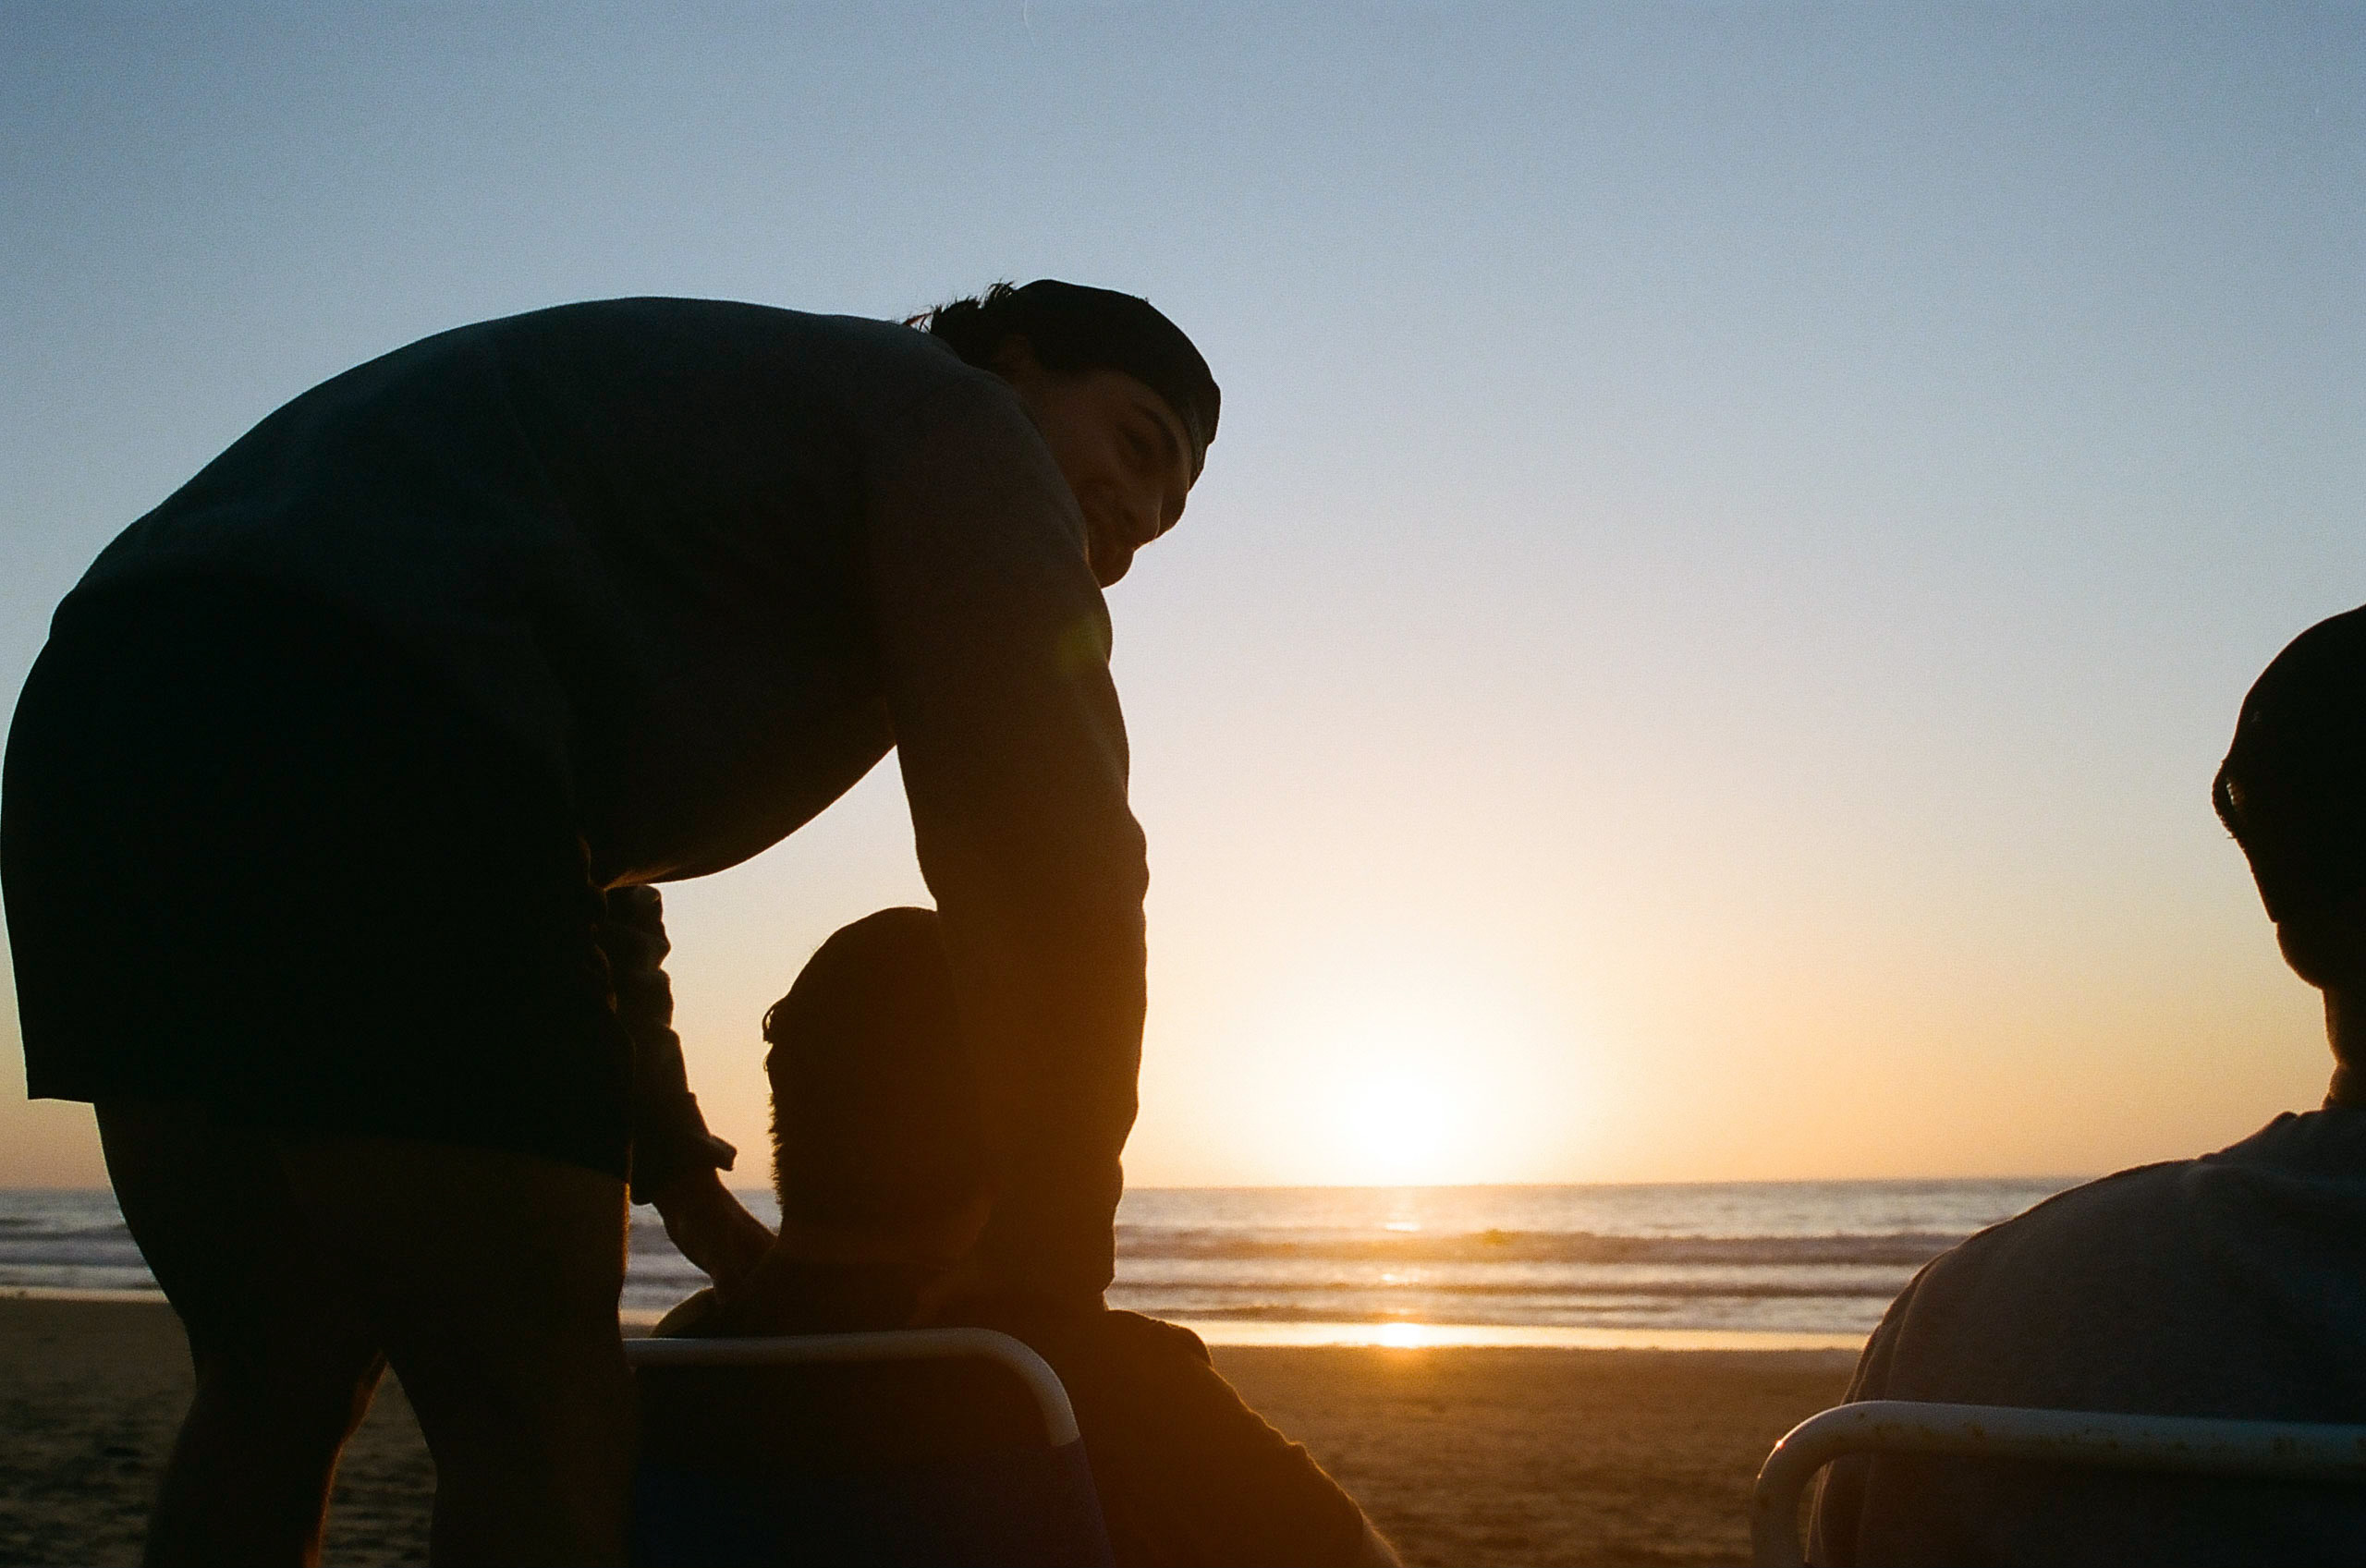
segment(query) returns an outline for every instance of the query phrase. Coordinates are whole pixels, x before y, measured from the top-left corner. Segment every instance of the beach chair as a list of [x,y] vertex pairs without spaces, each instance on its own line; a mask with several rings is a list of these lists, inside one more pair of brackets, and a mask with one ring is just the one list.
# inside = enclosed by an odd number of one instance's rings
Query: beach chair
[[1803,1421],[1776,1443],[1759,1472],[1752,1497],[1753,1562],[1762,1568],[1799,1568],[1804,1562],[1799,1518],[1804,1489],[1822,1467],[1845,1455],[1867,1453],[1915,1453],[2032,1461],[2189,1476],[2366,1484],[2366,1427],[2161,1416],[1898,1401],[1865,1401],[1827,1409]]
[[641,1453],[635,1479],[632,1561],[643,1568],[780,1568],[806,1564],[907,1568],[958,1563],[983,1568],[1108,1568],[1111,1550],[1071,1405],[1056,1374],[1031,1348],[1007,1335],[973,1328],[871,1333],[741,1339],[644,1339],[627,1342],[641,1404]]

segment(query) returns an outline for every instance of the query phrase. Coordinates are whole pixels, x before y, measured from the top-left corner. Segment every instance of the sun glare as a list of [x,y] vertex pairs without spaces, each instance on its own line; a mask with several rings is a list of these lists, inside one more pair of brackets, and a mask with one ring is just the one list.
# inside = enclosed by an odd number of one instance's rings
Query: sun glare
[[1447,1155],[1459,1139],[1457,1098],[1435,1073],[1400,1067],[1384,1067],[1348,1087],[1341,1098],[1341,1140],[1375,1182],[1413,1183],[1436,1179]]
[[1452,963],[1425,949],[1404,953],[1367,950],[1301,966],[1289,988],[1264,1003],[1240,1043],[1230,1129],[1238,1138],[1244,1173],[1278,1185],[1416,1186],[1551,1179],[1595,1132],[1603,1098],[1567,1022],[1525,991],[1518,980],[1481,963]]
[[1489,1030],[1472,1008],[1433,998],[1399,997],[1384,1007],[1372,996],[1320,1025],[1313,1052],[1329,1060],[1333,1076],[1329,1092],[1318,1098],[1327,1127],[1308,1129],[1327,1144],[1332,1179],[1359,1185],[1415,1185],[1468,1180],[1484,1154],[1478,1102]]

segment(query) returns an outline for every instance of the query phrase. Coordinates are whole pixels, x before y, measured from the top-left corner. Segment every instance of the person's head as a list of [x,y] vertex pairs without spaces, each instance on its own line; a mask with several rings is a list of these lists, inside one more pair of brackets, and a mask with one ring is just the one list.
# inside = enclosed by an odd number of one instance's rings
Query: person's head
[[875,1241],[886,1252],[950,1263],[970,1247],[984,1222],[991,1197],[977,1081],[960,1031],[951,977],[933,910],[900,906],[877,912],[837,931],[820,947],[762,1024],[773,1094],[775,1184],[784,1222]]
[[2336,1097],[2349,1100],[2366,1065],[2366,607],[2327,619],[2305,631],[2270,662],[2243,701],[2233,742],[2213,784],[2217,815],[2243,849],[2287,960],[2299,975],[2326,994],[2329,1036],[2342,1070],[2336,1076]]
[[911,320],[974,366],[998,373],[1017,390],[1074,493],[1086,521],[1092,566],[1104,588],[1123,577],[1137,550],[1175,525],[1216,432],[1221,395],[1204,360],[1186,334],[1143,298],[1047,279],[1018,287],[998,282],[981,296],[954,300]]

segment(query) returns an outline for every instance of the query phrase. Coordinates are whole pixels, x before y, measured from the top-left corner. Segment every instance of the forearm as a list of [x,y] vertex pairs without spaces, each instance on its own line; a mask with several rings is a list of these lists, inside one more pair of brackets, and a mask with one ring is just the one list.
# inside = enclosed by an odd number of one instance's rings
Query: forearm
[[1143,1003],[1142,900],[1148,880],[1141,834],[1127,805],[1128,743],[1108,662],[1108,616],[1087,562],[1075,502],[1015,402],[988,396],[925,430],[926,462],[885,473],[873,497],[871,543],[884,669],[921,866],[937,902],[965,1028],[977,1063],[997,1189],[994,1217],[978,1258],[1009,1290],[1095,1298],[1110,1279],[1120,1152],[1133,1119]]
[[648,1083],[636,1081],[633,1117],[632,1201],[644,1204],[657,1201],[660,1194],[686,1178],[734,1169],[737,1149],[707,1129],[695,1095],[687,1089],[677,1040],[669,1063],[660,1062]]
[[[974,991],[986,999],[978,1032],[984,1105],[995,1151],[997,1188],[993,1218],[977,1251],[980,1265],[996,1287],[1061,1298],[1099,1297],[1114,1273],[1114,1217],[1122,1188],[1120,1156],[1134,1120],[1144,1000],[1142,925],[1138,905],[1095,912],[1085,930],[1056,932],[1038,928],[971,944],[970,962],[996,971],[980,976]],[[999,951],[1001,962],[978,956]]]
[[671,948],[663,923],[662,899],[653,888],[627,888],[611,891],[598,937],[608,962],[617,1015],[632,1043],[631,1125],[633,1144],[632,1198],[645,1204],[684,1178],[733,1166],[737,1150],[709,1132],[689,1085],[678,1036],[672,1027],[673,998],[664,962]]
[[[956,793],[938,778],[911,792],[924,871],[938,900],[944,937],[977,1071],[995,1192],[994,1215],[976,1257],[998,1288],[1070,1299],[1099,1298],[1114,1272],[1114,1217],[1122,1185],[1120,1155],[1134,1121],[1145,997],[1144,897],[1148,875],[1141,834],[1125,805],[1121,752],[1070,743],[1043,748],[1022,799],[1000,799],[973,786]],[[907,778],[930,756],[925,748],[906,760]],[[1103,675],[1103,697],[1113,726],[1116,704]]]

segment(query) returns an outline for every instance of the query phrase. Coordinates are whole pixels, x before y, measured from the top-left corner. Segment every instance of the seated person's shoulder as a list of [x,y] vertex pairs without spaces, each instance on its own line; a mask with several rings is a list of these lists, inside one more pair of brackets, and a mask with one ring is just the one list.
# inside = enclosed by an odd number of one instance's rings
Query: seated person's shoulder
[[1103,1314],[1105,1322],[1102,1331],[1113,1344],[1142,1355],[1154,1356],[1203,1367],[1213,1365],[1206,1344],[1197,1333],[1177,1324],[1126,1310],[1113,1309]]
[[1207,1367],[1213,1362],[1200,1335],[1179,1325],[1119,1308],[1079,1309],[1022,1299],[982,1298],[961,1304],[955,1310],[955,1321],[1008,1333],[1033,1346],[1055,1366],[1064,1357],[1083,1356],[1098,1361],[1119,1360],[1140,1364],[1174,1363]]
[[2169,1241],[2162,1222],[2184,1203],[2184,1178],[2196,1161],[2178,1160],[2132,1168],[2073,1186],[2007,1220],[1983,1229],[1932,1260],[1917,1277],[1909,1293],[1924,1310],[1996,1292],[2018,1293],[2040,1279],[2059,1283],[2065,1276],[2115,1270],[2129,1249],[2154,1249]]
[[2203,1414],[2230,1400],[2271,1401],[2275,1368],[2211,1347],[2228,1338],[2265,1333],[2348,1364],[2366,1360],[2366,1327],[2347,1326],[2308,1307],[2330,1280],[2366,1269],[2366,1113],[2344,1112],[2280,1117],[2252,1137],[2211,1156],[2140,1167],[2075,1187],[1966,1241],[1929,1264],[1893,1307],[1868,1355],[1855,1396]]
[[[2303,1422],[2352,1421],[2366,1401],[2366,1112],[2331,1112],[2282,1117],[2257,1135],[2214,1155],[2134,1169],[2073,1188],[1934,1258],[1896,1300],[1870,1342],[1847,1397]],[[1815,1508],[1818,1562],[2214,1561],[2227,1543],[2283,1542],[2256,1560],[2347,1561],[2358,1537],[2352,1498],[2334,1493],[2297,1500],[2244,1491],[2242,1485],[2023,1469],[1895,1456],[1844,1458],[1825,1473]]]

